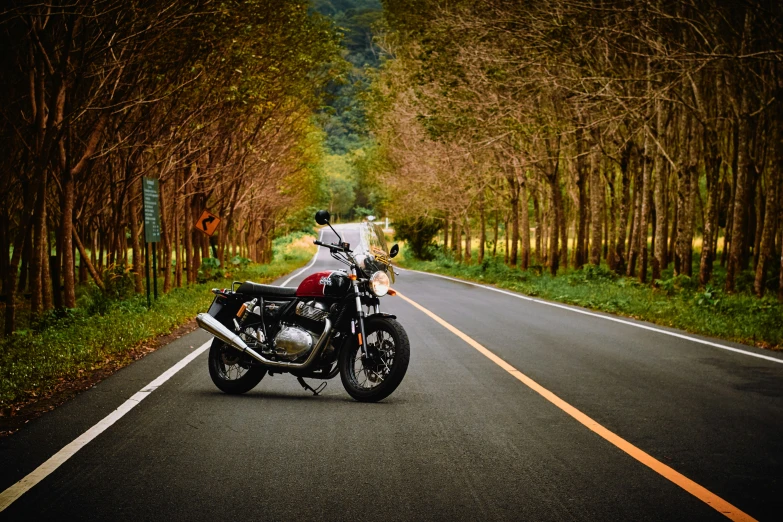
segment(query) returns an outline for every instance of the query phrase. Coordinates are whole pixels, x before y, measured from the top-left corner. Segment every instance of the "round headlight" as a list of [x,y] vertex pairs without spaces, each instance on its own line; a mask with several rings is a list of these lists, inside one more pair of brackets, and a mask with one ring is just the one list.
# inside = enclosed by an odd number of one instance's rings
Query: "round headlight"
[[370,279],[370,283],[369,285],[372,292],[378,297],[386,295],[389,289],[390,283],[388,275],[382,271],[376,271]]

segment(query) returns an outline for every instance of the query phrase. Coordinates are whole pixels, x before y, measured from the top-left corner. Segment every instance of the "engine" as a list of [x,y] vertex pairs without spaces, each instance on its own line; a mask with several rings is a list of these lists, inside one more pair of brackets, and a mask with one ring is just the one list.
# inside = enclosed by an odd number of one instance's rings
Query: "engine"
[[329,313],[324,304],[314,301],[298,303],[293,314],[287,314],[281,321],[279,330],[268,328],[281,319],[267,317],[267,332],[274,336],[272,343],[268,343],[264,335],[264,324],[260,308],[253,303],[247,303],[249,312],[243,317],[240,336],[246,341],[256,345],[265,355],[271,355],[284,360],[293,361],[308,354],[315,346],[325,326],[325,320]]
[[324,322],[328,315],[325,304],[313,301],[298,303],[295,310],[295,318],[296,324],[290,325],[283,325],[274,339],[274,352],[278,357],[288,360],[294,360],[309,353],[316,344],[324,328]]

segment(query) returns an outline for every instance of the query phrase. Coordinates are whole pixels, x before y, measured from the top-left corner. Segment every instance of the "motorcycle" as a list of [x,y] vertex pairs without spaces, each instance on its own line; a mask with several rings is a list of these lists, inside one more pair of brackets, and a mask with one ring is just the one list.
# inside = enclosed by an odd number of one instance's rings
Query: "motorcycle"
[[338,238],[338,243],[325,243],[315,239],[315,244],[329,249],[331,257],[349,266],[347,270],[331,270],[309,274],[296,289],[249,282],[234,282],[231,289],[213,289],[214,299],[208,311],[195,317],[198,325],[215,337],[209,351],[208,365],[212,382],[225,393],[240,394],[252,390],[267,374],[288,373],[296,377],[300,385],[317,395],[327,386],[325,381],[316,390],[305,382],[305,378],[328,380],[339,374],[345,389],[352,398],[364,402],[376,402],[388,397],[402,382],[409,364],[410,348],[408,336],[396,316],[380,312],[380,297],[396,294],[390,286],[395,274],[391,262],[400,249],[396,244],[388,251],[379,226],[375,230],[380,247],[373,247],[368,254],[355,254],[330,223],[329,211],[321,210],[314,217],[319,225],[328,225]]

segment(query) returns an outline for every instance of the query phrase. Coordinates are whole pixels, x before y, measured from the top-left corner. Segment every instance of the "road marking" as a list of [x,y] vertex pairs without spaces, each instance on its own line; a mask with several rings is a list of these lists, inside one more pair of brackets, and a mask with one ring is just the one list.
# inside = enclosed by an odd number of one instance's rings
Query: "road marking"
[[701,344],[781,364],[783,364],[783,359],[773,357],[748,351],[670,331],[614,317],[591,312],[569,306],[538,299],[485,285],[443,275],[407,269],[402,269],[409,271],[440,278],[465,284],[508,295],[516,298],[562,309],[635,327],[690,341]]
[[396,295],[424,313],[517,379],[551,403],[595,433],[630,456],[694,496],[733,521],[756,521],[752,517],[715,494],[666,465],[606,428],[538,383],[518,370],[510,364],[488,349],[432,312],[398,292]]
[[[279,286],[285,287],[289,282],[309,268],[315,263],[318,257],[321,247],[318,247],[316,252],[311,261],[307,265],[297,272],[291,276]],[[319,237],[319,241],[321,241],[323,237],[323,230],[322,230]]]
[[211,343],[211,339],[196,349],[128,399],[115,410],[59,451],[17,483],[0,493],[0,513],[26,492],[37,484],[54,471],[90,442],[139,404],[143,400],[188,364],[208,349]]

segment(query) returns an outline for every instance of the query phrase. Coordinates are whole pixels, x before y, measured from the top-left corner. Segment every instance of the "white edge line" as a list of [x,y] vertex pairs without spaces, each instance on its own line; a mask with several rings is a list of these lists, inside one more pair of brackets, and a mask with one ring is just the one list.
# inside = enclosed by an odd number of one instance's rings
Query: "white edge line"
[[607,320],[667,335],[729,351],[749,356],[774,362],[779,364],[783,364],[783,359],[777,358],[748,351],[681,334],[618,318],[587,311],[560,304],[537,299],[516,293],[448,276],[415,270],[407,269],[401,269],[457,282],[504,294],[517,298],[582,314]]
[[26,492],[53,472],[75,454],[130,411],[154,391],[184,367],[208,349],[211,343],[210,339],[178,362],[124,402],[115,410],[94,425],[73,441],[64,447],[26,476],[0,494],[0,513]]
[[[310,268],[316,261],[318,257],[320,250],[319,246],[316,252],[311,261],[307,265],[291,276],[279,286],[285,287],[290,281],[301,274],[306,270]],[[319,241],[321,241],[323,236],[323,229],[319,236]]]

